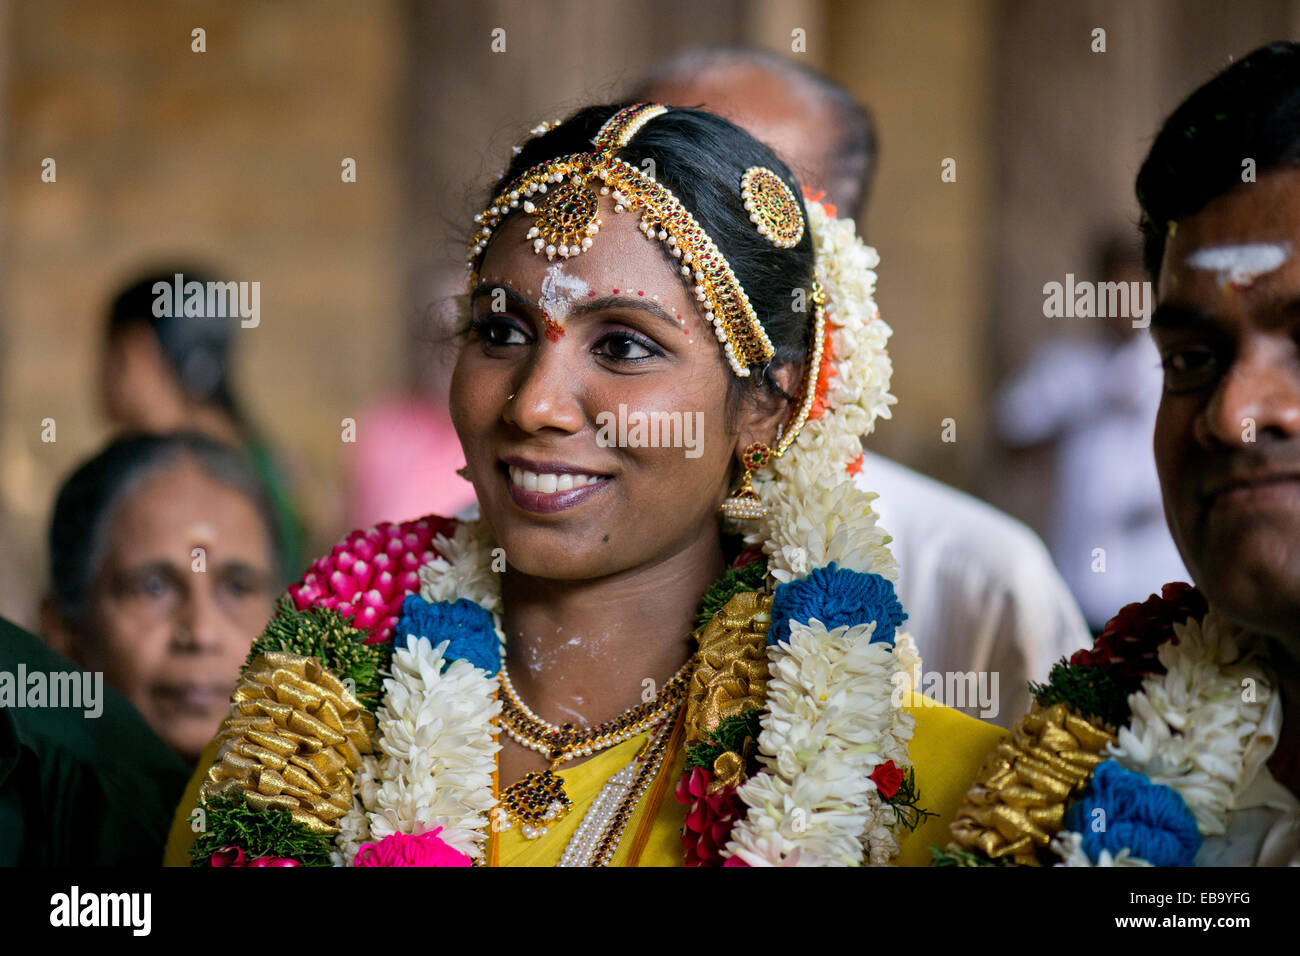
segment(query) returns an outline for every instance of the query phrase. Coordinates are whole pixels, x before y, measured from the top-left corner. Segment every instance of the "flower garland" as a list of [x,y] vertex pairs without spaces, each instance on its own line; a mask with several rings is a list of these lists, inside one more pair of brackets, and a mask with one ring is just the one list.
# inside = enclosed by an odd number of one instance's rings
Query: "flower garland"
[[896,399],[887,391],[891,368],[885,347],[890,331],[872,300],[879,256],[856,236],[851,220],[835,220],[819,201],[806,196],[819,282],[827,296],[827,343],[818,375],[817,402],[796,444],[797,454],[775,459],[754,475],[755,489],[770,511],[744,539],[766,551],[775,588],[769,655],[769,711],[757,742],[762,773],[751,777],[736,793],[748,809],[721,855],[749,865],[820,865],[888,862],[899,850],[895,831],[902,816],[881,794],[871,775],[880,766],[908,767],[907,745],[916,723],[904,710],[891,706],[890,693],[904,665],[893,632],[904,616],[893,597],[898,568],[870,504],[873,498],[847,480],[861,460],[861,439]]
[[[683,838],[687,861],[747,865],[848,865],[889,863],[898,851],[897,833],[923,817],[907,750],[916,721],[893,701],[894,690],[918,664],[914,644],[896,629],[906,617],[895,596],[896,565],[867,495],[849,480],[861,461],[860,439],[888,409],[890,364],[884,345],[890,333],[871,300],[877,256],[854,235],[851,222],[835,220],[816,202],[808,204],[821,284],[827,295],[827,343],[817,377],[817,402],[793,454],[775,460],[755,477],[769,514],[747,530],[745,560],[710,590],[705,602],[720,622],[738,602],[751,604],[746,622],[761,642],[751,672],[765,690],[738,722],[717,724],[690,747],[679,799],[694,801]],[[481,860],[493,801],[497,672],[504,645],[500,575],[504,567],[484,521],[455,524],[424,520],[353,533],[290,590],[294,613],[318,613],[388,657],[371,663],[387,674],[375,713],[374,752],[340,750],[351,806],[331,832],[285,824],[296,838],[326,840],[334,865],[413,865]],[[294,640],[294,625],[279,623],[278,651],[317,655],[328,670],[347,658],[327,640]],[[286,789],[283,797],[310,823],[310,800]],[[237,743],[255,754],[257,741]],[[200,866],[216,857],[195,854]]]
[[[1145,602],[1127,606],[1107,626],[1091,650],[1081,651],[1054,667],[1047,685],[1035,687],[1036,709],[1016,727],[1017,738],[1047,708],[1064,708],[1109,740],[1097,753],[1094,767],[1074,780],[1067,797],[1046,802],[1037,822],[1054,817],[1057,825],[1024,830],[1026,842],[991,838],[989,807],[998,805],[1003,820],[1021,818],[1013,795],[1018,755],[995,754],[972,789],[953,829],[959,840],[939,862],[953,863],[958,852],[985,864],[1005,858],[1070,866],[1192,866],[1205,840],[1226,834],[1238,798],[1275,742],[1262,729],[1277,696],[1266,663],[1241,630],[1207,607],[1201,595],[1186,584],[1171,584]],[[995,766],[1012,785],[999,793],[994,782]]]

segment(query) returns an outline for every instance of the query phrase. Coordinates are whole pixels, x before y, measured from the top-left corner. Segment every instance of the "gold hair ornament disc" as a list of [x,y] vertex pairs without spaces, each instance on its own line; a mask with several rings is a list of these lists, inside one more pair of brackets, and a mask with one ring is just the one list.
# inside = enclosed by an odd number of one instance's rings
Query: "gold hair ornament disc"
[[754,166],[745,171],[741,180],[741,194],[745,208],[758,232],[779,248],[792,248],[798,244],[804,233],[804,218],[797,199],[784,181],[773,171],[766,167]]

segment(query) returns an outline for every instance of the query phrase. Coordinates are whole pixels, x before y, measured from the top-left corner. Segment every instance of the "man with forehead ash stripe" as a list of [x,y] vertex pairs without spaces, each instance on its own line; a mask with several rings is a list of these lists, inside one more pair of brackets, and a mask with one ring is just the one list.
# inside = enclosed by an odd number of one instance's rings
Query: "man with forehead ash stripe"
[[[1278,43],[1256,50],[1197,89],[1166,119],[1136,179],[1146,266],[1157,289],[1150,329],[1163,363],[1163,391],[1153,436],[1166,520],[1195,587],[1174,581],[1146,601],[1120,609],[1089,651],[1075,655],[1035,691],[1036,707],[1017,724],[1014,744],[980,770],[951,829],[956,842],[947,849],[964,860],[1034,864],[1196,866],[1300,866],[1300,428],[1300,220],[1300,43]],[[1024,827],[1022,782],[1052,759],[1063,761],[1047,774],[1070,777],[1056,797],[1034,782],[1036,819],[1057,821],[1030,834]]]
[[1277,43],[1251,53],[1192,94],[1166,122],[1137,178],[1147,267],[1156,283],[1156,306],[1151,328],[1162,357],[1166,384],[1153,442],[1169,525],[1187,566],[1209,606],[1252,636],[1245,648],[1267,660],[1276,687],[1275,704],[1253,740],[1268,758],[1247,766],[1234,794],[1235,824],[1216,850],[1215,863],[1300,864],[1300,545],[1300,256],[1300,43]]

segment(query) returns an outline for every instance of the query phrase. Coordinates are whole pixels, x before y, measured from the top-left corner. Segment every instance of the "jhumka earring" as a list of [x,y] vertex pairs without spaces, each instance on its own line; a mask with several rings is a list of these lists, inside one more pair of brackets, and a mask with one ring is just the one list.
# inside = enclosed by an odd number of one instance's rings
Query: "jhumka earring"
[[727,517],[735,519],[754,519],[764,517],[769,509],[762,503],[752,485],[750,478],[752,472],[764,466],[771,459],[772,449],[764,442],[754,442],[747,447],[742,460],[745,467],[745,473],[740,484],[722,504],[719,509]]

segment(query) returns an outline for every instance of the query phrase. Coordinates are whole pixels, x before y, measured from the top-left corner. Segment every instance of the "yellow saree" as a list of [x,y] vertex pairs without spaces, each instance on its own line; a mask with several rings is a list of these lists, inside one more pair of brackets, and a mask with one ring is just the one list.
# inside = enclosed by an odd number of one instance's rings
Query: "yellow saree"
[[[907,709],[917,722],[910,750],[922,807],[936,813],[913,831],[901,833],[898,865],[928,866],[931,845],[944,846],[951,839],[948,828],[984,758],[1006,731],[914,694]],[[573,803],[573,811],[551,826],[547,835],[533,841],[524,838],[517,827],[492,835],[488,851],[489,863],[501,866],[555,866],[584,814],[608,778],[633,758],[645,741],[644,733],[576,765],[558,772]],[[682,866],[683,856],[680,836],[687,808],[676,800],[675,790],[685,765],[685,749],[678,746],[636,808],[613,859],[613,866]],[[199,765],[175,814],[165,853],[166,866],[187,866],[194,833],[188,819],[197,805],[198,789],[217,752],[213,742],[200,758]]]

